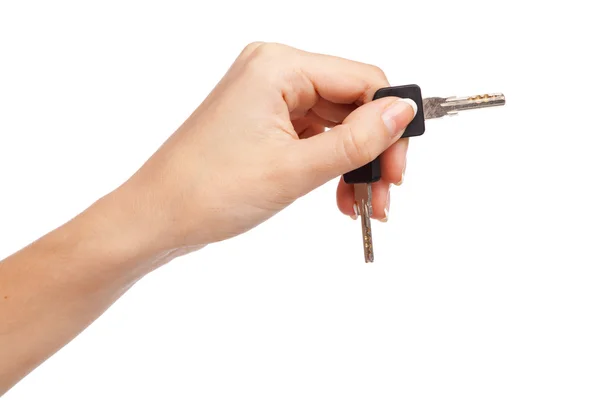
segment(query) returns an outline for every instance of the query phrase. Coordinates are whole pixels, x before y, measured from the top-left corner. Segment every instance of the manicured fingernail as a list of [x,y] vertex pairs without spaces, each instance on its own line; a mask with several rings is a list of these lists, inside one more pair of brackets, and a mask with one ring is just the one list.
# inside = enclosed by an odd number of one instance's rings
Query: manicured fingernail
[[353,204],[353,208],[354,214],[350,216],[353,220],[356,220],[358,217],[358,212],[357,205],[355,204]]
[[417,104],[411,99],[400,98],[393,103],[386,109],[382,115],[382,118],[390,136],[395,137],[403,133],[406,126],[413,119],[417,112]]
[[388,190],[386,202],[386,204],[384,208],[384,215],[386,216],[379,221],[383,222],[387,222],[388,220],[390,204],[390,191]]
[[403,171],[401,178],[398,182],[394,183],[396,186],[400,186],[403,183],[404,179],[404,173]]
[[404,181],[405,173],[405,169],[403,169],[400,181],[396,182],[395,184],[396,186],[400,186]]

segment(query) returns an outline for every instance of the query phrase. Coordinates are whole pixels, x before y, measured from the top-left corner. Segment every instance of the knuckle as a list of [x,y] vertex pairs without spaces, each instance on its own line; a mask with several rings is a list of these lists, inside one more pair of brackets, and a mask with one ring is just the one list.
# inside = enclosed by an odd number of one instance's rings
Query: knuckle
[[250,43],[245,46],[241,53],[241,57],[245,57],[249,56],[258,48],[263,45],[264,45],[264,42],[256,41]]
[[378,66],[370,64],[368,64],[368,67],[371,72],[371,75],[377,79],[383,81],[387,81],[388,80],[386,75],[382,68]]
[[260,59],[271,60],[275,57],[279,56],[282,51],[282,45],[277,43],[267,42],[266,43],[262,43],[255,48],[253,53],[256,57]]
[[360,99],[359,99],[361,103],[365,103],[371,100],[373,95],[376,90],[382,87],[389,86],[389,82],[387,77],[383,69],[378,66],[371,64],[363,64],[365,78],[364,79],[364,92]]
[[245,61],[245,69],[253,75],[261,76],[270,75],[267,71],[270,68],[277,67],[280,63],[281,56],[280,55],[282,50],[279,44],[273,43],[256,42],[255,44],[249,45],[251,50]]

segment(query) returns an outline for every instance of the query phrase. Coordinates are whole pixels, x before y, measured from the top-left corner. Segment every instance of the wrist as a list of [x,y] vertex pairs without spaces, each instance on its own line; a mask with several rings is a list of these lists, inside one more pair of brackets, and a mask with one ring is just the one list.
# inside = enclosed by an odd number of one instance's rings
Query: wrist
[[115,279],[128,281],[140,278],[148,261],[152,256],[152,250],[148,244],[147,234],[140,230],[134,221],[135,216],[127,212],[125,205],[116,200],[115,194],[111,193],[98,200],[77,216],[51,234],[52,242],[56,242],[56,247],[62,246],[73,257],[89,260],[88,266],[101,276],[111,277],[111,280]]
[[169,213],[156,205],[160,202],[156,195],[146,189],[146,185],[141,186],[136,182],[129,181],[100,199],[80,215],[79,225],[91,228],[98,237],[96,238],[110,254],[112,263],[120,263],[132,272],[136,276],[143,275],[181,255],[200,249],[206,245],[184,246],[181,242],[179,232],[174,228],[177,224],[173,223]]
[[144,229],[143,220],[131,202],[117,190],[106,195],[98,200],[62,228],[65,244],[73,246],[82,257],[95,259],[94,268],[102,274],[118,280],[135,281],[151,270],[152,260],[162,251],[155,246],[151,230]]

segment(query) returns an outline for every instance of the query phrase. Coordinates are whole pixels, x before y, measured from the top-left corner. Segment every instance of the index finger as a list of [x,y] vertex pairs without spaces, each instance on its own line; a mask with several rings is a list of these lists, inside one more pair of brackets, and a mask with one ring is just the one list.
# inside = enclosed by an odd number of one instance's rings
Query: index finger
[[302,57],[304,61],[299,65],[301,70],[311,82],[314,88],[321,97],[334,103],[361,105],[372,100],[374,94],[379,88],[390,86],[389,82],[383,70],[377,66],[335,56],[303,52]]
[[284,45],[274,44],[263,44],[257,51],[271,56],[266,58],[270,67],[277,66],[277,76],[286,78],[280,81],[280,89],[290,112],[295,115],[305,113],[321,100],[335,104],[354,105],[360,106],[372,100],[374,93],[381,87],[390,86],[387,78],[382,69],[376,66],[336,56],[308,52]]

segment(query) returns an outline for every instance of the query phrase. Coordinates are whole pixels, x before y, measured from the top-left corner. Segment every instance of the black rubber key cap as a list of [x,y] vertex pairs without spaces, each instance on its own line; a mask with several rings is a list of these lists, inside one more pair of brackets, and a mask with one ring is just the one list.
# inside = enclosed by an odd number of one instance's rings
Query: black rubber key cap
[[[414,84],[408,85],[380,88],[374,95],[373,101],[383,97],[393,96],[401,98],[410,98],[417,104],[418,110],[413,120],[410,122],[402,136],[406,137],[421,136],[425,131],[425,118],[423,106],[423,101],[420,87]],[[379,181],[381,178],[380,155],[375,160],[359,168],[344,174],[344,181],[349,184],[372,183]]]

